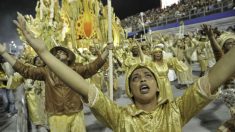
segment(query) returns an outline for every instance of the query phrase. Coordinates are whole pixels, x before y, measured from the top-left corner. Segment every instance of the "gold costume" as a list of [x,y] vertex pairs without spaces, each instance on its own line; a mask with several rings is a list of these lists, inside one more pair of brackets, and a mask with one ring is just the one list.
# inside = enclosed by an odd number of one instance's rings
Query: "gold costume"
[[184,62],[184,64],[187,68],[186,70],[182,71],[176,71],[176,74],[178,79],[178,83],[181,84],[188,84],[192,83],[192,78],[191,73],[192,75],[191,67],[188,63],[187,65],[188,61],[187,63],[187,55],[186,57],[185,52],[187,52],[188,48],[186,49],[182,49],[179,47],[173,49],[173,53],[176,55],[177,59]]
[[128,56],[126,60],[124,62],[125,70],[127,70],[132,66],[136,64],[141,63],[141,58],[139,57],[135,57],[131,56],[131,57]]
[[0,88],[6,88],[7,81],[7,77],[5,73],[5,72],[0,70]]
[[207,69],[208,64],[208,60],[205,49],[203,48],[205,47],[199,47],[201,48],[197,49],[198,60],[201,68],[201,71],[206,71]]
[[210,55],[211,53],[208,48],[210,46],[206,46],[208,45],[208,42],[204,41],[199,41],[195,39],[191,40],[197,45],[199,45],[196,50],[197,56],[198,61],[201,69],[201,74],[200,76],[204,74],[205,70],[206,72],[208,68],[208,63],[209,59],[213,57],[213,55]]
[[[115,132],[178,132],[182,131],[182,127],[195,115],[204,107],[214,99],[214,97],[211,97],[210,86],[208,77],[204,76],[187,89],[183,95],[170,102],[166,99],[163,99],[161,93],[162,93],[161,88],[158,97],[158,104],[154,110],[150,112],[145,111],[137,108],[133,103],[125,107],[118,106],[115,102],[112,101],[101,92],[95,86],[89,89],[88,96],[88,104],[96,118],[102,122],[108,127],[112,129]],[[137,65],[132,66],[127,74],[126,83],[126,93],[130,99],[134,96],[130,93],[129,85],[129,78],[133,71],[137,68],[145,64]],[[160,80],[158,76],[151,67],[147,65],[148,66],[143,66],[152,71],[155,77],[158,84]]]
[[14,74],[9,77],[7,84],[7,88],[11,89],[15,89],[21,85],[24,81],[24,79],[19,73],[15,72]]
[[169,99],[169,101],[172,101],[174,98],[172,91],[172,88],[169,80],[168,77],[169,68],[171,68],[178,72],[180,72],[187,71],[188,69],[187,65],[186,65],[181,61],[179,61],[175,58],[170,58],[172,59],[163,60],[163,63],[161,64],[159,64],[155,62],[150,62],[151,67],[154,67],[154,71],[155,69],[157,73],[160,80],[158,83],[158,85],[162,85],[158,88],[164,88],[160,90],[162,91],[161,94],[164,99],[165,98]]
[[82,111],[81,111],[79,112],[78,112],[74,114],[70,114],[56,115],[50,116],[49,119],[50,131],[53,132],[86,132],[84,121],[84,115]]
[[30,79],[26,82],[31,84],[28,84],[27,90],[25,94],[26,94],[26,98],[28,110],[29,115],[30,119],[34,125],[47,125],[47,115],[45,111],[45,85],[43,81],[33,81]]
[[41,81],[34,81],[33,85],[32,82],[32,80],[28,79],[28,80],[24,82],[24,78],[20,75],[18,73],[14,73],[14,75],[10,76],[10,77],[7,84],[7,88],[14,89],[18,88],[22,83],[25,83],[25,87],[26,91],[25,92],[27,104],[30,121],[35,125],[47,125],[47,115],[45,111],[45,84]]
[[168,100],[160,101],[155,110],[151,112],[147,112],[143,110],[139,109],[133,104],[129,105],[126,107],[119,107],[116,103],[112,101],[96,88],[89,90],[89,104],[91,109],[93,113],[100,121],[104,123],[115,132],[178,132],[182,131],[182,127],[195,115],[205,106],[212,100],[206,96],[200,91],[201,81],[199,81],[186,90],[183,96],[178,98],[171,102],[166,101]]

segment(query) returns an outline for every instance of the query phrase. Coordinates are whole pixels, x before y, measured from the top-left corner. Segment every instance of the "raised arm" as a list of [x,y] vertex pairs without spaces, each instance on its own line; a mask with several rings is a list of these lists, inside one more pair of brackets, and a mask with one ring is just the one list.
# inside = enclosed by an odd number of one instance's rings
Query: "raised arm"
[[210,41],[212,49],[213,49],[213,51],[216,61],[218,61],[223,55],[224,54],[220,46],[216,40],[212,29],[211,26],[209,26],[205,24],[204,25],[203,23],[202,28],[206,33]]
[[137,47],[138,45],[139,55],[140,53],[140,58],[142,62],[145,62],[144,54],[141,48],[141,44],[136,40],[134,42]]
[[230,51],[223,56],[210,70],[208,74],[209,80],[211,87],[211,92],[214,93],[217,91],[219,86],[221,85],[230,77],[235,73],[235,60],[234,62],[235,54],[235,47],[233,47]]
[[26,64],[22,63],[16,59],[16,58],[12,56],[7,52],[6,53],[6,48],[1,43],[0,46],[0,55],[11,65],[13,69],[25,78],[28,78],[36,80],[43,80],[45,79],[44,75],[45,71],[43,68],[37,68],[33,66],[29,65],[24,65]]
[[44,42],[40,39],[34,38],[32,33],[26,29],[26,23],[24,17],[20,14],[18,12],[18,18],[17,16],[18,21],[14,21],[14,22],[19,28],[21,30],[30,46],[31,46],[43,60],[52,71],[61,79],[71,88],[75,91],[82,95],[85,99],[87,99],[88,93],[88,91],[91,86],[90,84],[85,81],[82,77],[70,68],[55,57],[48,51],[46,47]]
[[113,44],[108,44],[105,48],[105,49],[102,54],[103,55],[98,55],[98,57],[92,62],[88,64],[84,65],[78,64],[73,67],[73,71],[74,70],[78,73],[85,79],[90,77],[97,73],[99,69],[103,66],[106,61],[106,59],[108,55],[109,50],[111,50],[113,46]]

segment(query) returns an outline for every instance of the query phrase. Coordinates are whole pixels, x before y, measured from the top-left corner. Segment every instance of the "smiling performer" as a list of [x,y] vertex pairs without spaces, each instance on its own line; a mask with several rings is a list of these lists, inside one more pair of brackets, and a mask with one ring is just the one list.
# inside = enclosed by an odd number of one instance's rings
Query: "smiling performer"
[[42,42],[32,36],[26,29],[24,25],[24,20],[22,17],[18,17],[18,23],[16,23],[21,29],[30,45],[44,61],[51,70],[62,80],[76,92],[83,96],[84,99],[89,105],[96,117],[108,127],[117,132],[158,132],[156,131],[165,132],[181,132],[183,126],[204,107],[214,99],[214,95],[217,91],[220,85],[235,72],[235,61],[230,60],[235,57],[235,48],[231,49],[228,53],[221,58],[207,74],[196,81],[193,85],[186,89],[184,94],[171,102],[161,97],[161,92],[158,84],[159,79],[157,73],[152,70],[152,68],[144,64],[137,64],[132,66],[126,74],[126,92],[133,102],[134,103],[125,107],[121,107],[107,97],[94,86],[85,81],[83,78],[69,67],[60,61],[47,50],[44,43],[37,43]]

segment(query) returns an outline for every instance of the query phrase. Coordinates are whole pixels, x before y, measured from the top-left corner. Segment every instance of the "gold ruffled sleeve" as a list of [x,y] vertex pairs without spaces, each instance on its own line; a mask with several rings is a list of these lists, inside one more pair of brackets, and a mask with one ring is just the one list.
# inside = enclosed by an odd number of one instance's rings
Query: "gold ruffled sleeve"
[[118,126],[119,118],[121,113],[121,109],[119,108],[117,104],[116,104],[107,97],[100,91],[95,87],[93,87],[93,88],[89,90],[88,97],[89,104],[88,104],[92,112],[98,120],[99,120],[104,123],[105,123],[106,126],[112,129],[114,129]]
[[210,86],[207,75],[206,77],[205,75],[204,77],[202,77],[195,83],[190,87],[192,88],[188,88],[185,92],[182,97],[177,98],[176,103],[178,106],[180,110],[181,118],[182,116],[181,120],[183,125],[187,123],[190,119],[198,113],[207,105],[214,99],[216,98],[216,95],[211,95],[210,90]]
[[136,64],[142,63],[141,62],[141,61],[140,57],[129,57],[124,61],[125,69],[127,70],[132,66]]
[[188,66],[184,63],[183,62],[178,60],[178,59],[174,57],[169,59],[168,58],[167,63],[169,67],[174,69],[175,70],[179,72],[187,71],[188,70]]
[[2,71],[0,71],[0,88],[6,88],[7,77],[5,73]]

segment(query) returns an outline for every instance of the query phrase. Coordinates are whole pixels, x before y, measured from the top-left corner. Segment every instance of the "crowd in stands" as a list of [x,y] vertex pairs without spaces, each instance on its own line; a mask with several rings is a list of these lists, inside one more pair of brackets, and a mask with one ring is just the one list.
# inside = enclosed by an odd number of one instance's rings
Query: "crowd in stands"
[[[219,12],[233,8],[234,4],[233,0],[185,0],[181,0],[178,4],[174,4],[163,9],[159,7],[160,8],[156,8],[149,10],[148,10],[140,14],[139,13],[132,16],[130,16],[122,20],[122,26],[125,28],[132,28],[132,32],[140,29],[143,28],[143,24],[145,27],[149,27],[161,25],[166,23],[177,22],[180,20],[185,20],[189,19],[193,17],[199,17],[208,14]],[[141,19],[141,14],[143,14],[143,19]]]

